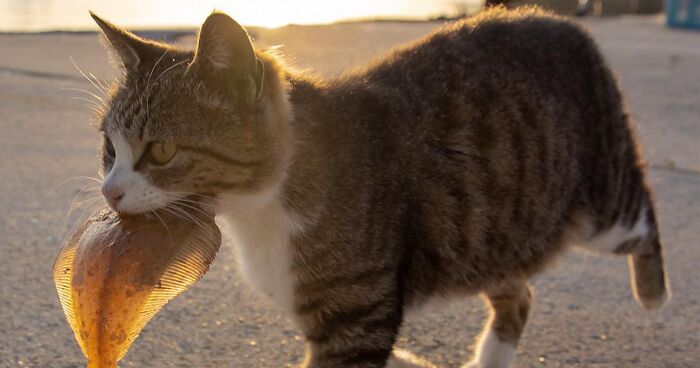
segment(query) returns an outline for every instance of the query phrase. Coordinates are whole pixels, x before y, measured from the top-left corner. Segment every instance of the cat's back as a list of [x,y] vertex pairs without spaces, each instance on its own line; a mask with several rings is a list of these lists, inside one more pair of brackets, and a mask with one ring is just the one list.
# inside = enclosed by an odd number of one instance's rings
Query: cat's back
[[[387,187],[398,181],[410,196],[395,199],[398,203],[408,197],[409,227],[417,231],[411,237],[421,241],[413,246],[418,258],[439,259],[452,274],[439,276],[424,272],[417,284],[436,285],[440,277],[446,286],[448,277],[475,285],[503,278],[514,272],[529,274],[539,269],[562,248],[562,237],[578,204],[580,193],[585,190],[585,172],[608,165],[598,161],[591,147],[597,131],[626,130],[625,119],[609,119],[621,111],[619,96],[613,79],[591,38],[578,26],[564,19],[533,8],[515,11],[497,9],[448,26],[413,44],[402,47],[364,70],[346,75],[339,85],[343,98],[343,106],[358,106],[348,125],[358,129],[363,151],[381,151],[371,178]],[[624,140],[631,141],[629,134],[623,134]]]
[[498,8],[487,10],[476,16],[446,25],[423,38],[395,49],[388,55],[382,56],[369,66],[350,71],[345,79],[367,79],[376,83],[399,84],[405,86],[408,81],[418,84],[432,79],[434,88],[439,82],[449,87],[448,80],[476,80],[494,77],[507,69],[511,79],[514,72],[527,70],[530,74],[544,72],[551,75],[560,72],[571,72],[573,67],[580,68],[582,63],[599,63],[599,57],[595,44],[584,29],[571,21],[534,7],[512,10]]
[[[341,77],[335,88],[342,100],[354,93],[358,109],[370,119],[383,121],[381,126],[398,138],[397,145],[405,141],[407,151],[418,154],[414,147],[419,143],[415,137],[440,137],[453,134],[470,135],[470,130],[510,129],[514,126],[504,126],[496,120],[508,121],[512,125],[529,128],[552,129],[572,135],[585,134],[579,118],[589,113],[586,108],[602,98],[618,99],[616,87],[609,80],[609,71],[593,40],[584,29],[569,20],[533,7],[514,10],[499,8],[488,10],[474,17],[450,24],[415,42],[401,47],[366,67],[352,71]],[[363,111],[369,101],[378,107],[370,115]]]

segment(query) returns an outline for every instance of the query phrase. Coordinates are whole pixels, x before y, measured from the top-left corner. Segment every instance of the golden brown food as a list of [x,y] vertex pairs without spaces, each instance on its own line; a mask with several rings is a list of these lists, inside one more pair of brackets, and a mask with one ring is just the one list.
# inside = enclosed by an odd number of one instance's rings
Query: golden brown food
[[199,280],[208,269],[215,257],[221,242],[221,234],[212,216],[205,215],[204,211],[191,209],[187,211],[187,216],[178,217],[168,213],[162,213],[121,218],[106,210],[85,222],[68,240],[61,248],[54,265],[54,280],[65,315],[88,362],[88,368],[114,368],[148,321],[171,299]]

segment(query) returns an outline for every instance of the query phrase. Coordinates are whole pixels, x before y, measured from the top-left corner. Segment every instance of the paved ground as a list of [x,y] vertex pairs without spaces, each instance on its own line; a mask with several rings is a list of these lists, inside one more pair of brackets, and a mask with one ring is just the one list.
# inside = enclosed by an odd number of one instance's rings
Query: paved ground
[[[656,18],[620,18],[586,22],[620,78],[649,161],[660,166],[649,173],[659,204],[669,272],[674,293],[671,303],[659,313],[646,314],[631,300],[626,260],[577,252],[570,253],[545,274],[536,278],[537,300],[515,362],[515,367],[700,367],[700,284],[697,271],[700,260],[700,147],[700,33],[667,30]],[[80,175],[94,175],[97,167],[96,134],[87,124],[92,115],[83,102],[69,97],[81,95],[66,88],[91,89],[69,61],[71,55],[81,67],[106,80],[115,75],[94,35],[56,35],[18,36],[0,35],[0,238],[0,367],[82,367],[85,362],[63,317],[50,276],[61,233],[61,224],[79,182],[58,186],[63,180]],[[278,367],[299,361],[303,349],[299,333],[281,314],[258,300],[237,277],[231,247],[224,247],[211,272],[193,289],[167,306],[147,327],[123,363],[123,367]],[[311,67],[328,76],[366,60],[381,50],[429,31],[437,24],[364,24],[257,30],[260,44],[285,44],[284,51],[301,68]],[[472,338],[478,331],[485,315],[479,299],[461,301],[407,321],[398,344],[443,366],[457,366],[470,355]]]

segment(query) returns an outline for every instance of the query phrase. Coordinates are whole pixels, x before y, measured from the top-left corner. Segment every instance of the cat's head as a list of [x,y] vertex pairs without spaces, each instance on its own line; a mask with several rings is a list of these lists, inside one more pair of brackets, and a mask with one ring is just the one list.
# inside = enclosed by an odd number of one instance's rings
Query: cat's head
[[125,71],[123,80],[114,87],[100,126],[104,137],[101,151],[104,180],[102,191],[110,207],[122,214],[144,213],[180,201],[184,202],[227,192],[251,194],[274,187],[283,179],[289,159],[291,141],[289,124],[290,114],[285,85],[278,64],[270,56],[255,52],[247,33],[239,24],[225,14],[215,13],[207,18],[200,30],[196,51],[181,50],[172,46],[143,39],[92,14]]

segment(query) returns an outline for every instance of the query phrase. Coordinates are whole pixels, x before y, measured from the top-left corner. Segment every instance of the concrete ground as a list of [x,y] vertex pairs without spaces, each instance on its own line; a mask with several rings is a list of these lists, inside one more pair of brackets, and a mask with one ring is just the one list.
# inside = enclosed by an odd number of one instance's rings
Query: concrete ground
[[[535,279],[536,303],[513,366],[518,367],[700,367],[700,245],[700,62],[700,33],[666,29],[658,18],[616,18],[585,21],[620,79],[649,162],[653,164],[649,177],[657,197],[673,300],[658,313],[645,313],[631,298],[626,259],[572,251],[549,270]],[[115,74],[94,34],[50,34],[42,35],[0,35],[0,291],[0,367],[80,367],[86,364],[60,309],[50,272],[63,232],[62,224],[76,189],[89,181],[75,180],[62,185],[63,180],[81,175],[95,176],[97,166],[95,129],[88,126],[92,114],[71,87],[95,91],[70,62],[69,56],[84,70],[109,81]],[[303,350],[301,335],[281,313],[257,298],[237,276],[231,245],[224,246],[212,269],[199,284],[164,308],[146,328],[121,365],[125,367],[280,367],[299,363]],[[274,30],[255,30],[260,45],[285,44],[281,50],[300,68],[312,68],[327,76],[365,61],[389,47],[429,32],[437,23],[370,23],[324,26],[290,27]],[[397,344],[442,366],[455,367],[469,358],[473,336],[477,335],[485,315],[480,299],[468,299],[439,308],[419,317],[409,317]]]

